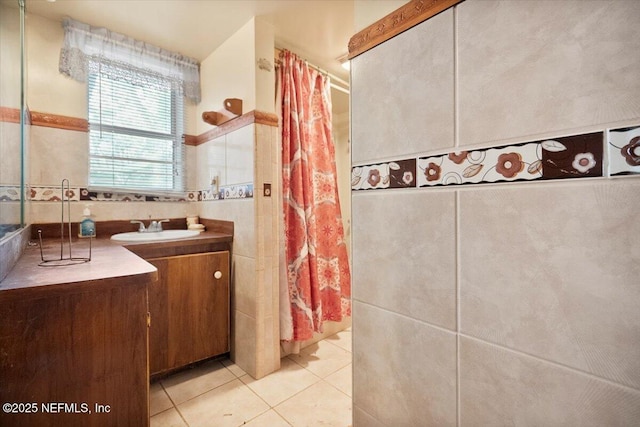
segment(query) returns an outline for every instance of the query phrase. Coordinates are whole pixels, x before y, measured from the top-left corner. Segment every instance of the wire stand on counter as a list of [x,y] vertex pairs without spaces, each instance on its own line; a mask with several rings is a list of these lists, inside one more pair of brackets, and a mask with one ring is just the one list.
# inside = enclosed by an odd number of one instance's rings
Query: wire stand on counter
[[[63,179],[61,185],[61,211],[60,234],[60,257],[56,259],[45,259],[43,251],[42,230],[38,229],[39,244],[40,248],[41,262],[37,265],[44,267],[69,266],[89,262],[91,261],[93,230],[91,230],[89,238],[89,253],[88,257],[73,257],[72,252],[71,214],[70,211],[70,187],[68,179]],[[65,199],[66,199],[68,223],[68,255],[66,258],[64,253],[65,227]],[[65,182],[66,184],[66,192],[65,189]]]

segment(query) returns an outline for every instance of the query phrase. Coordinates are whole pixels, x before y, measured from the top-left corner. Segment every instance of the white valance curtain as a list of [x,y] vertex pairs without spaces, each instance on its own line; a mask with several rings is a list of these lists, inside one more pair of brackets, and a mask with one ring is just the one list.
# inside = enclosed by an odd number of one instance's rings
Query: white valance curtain
[[[92,71],[92,67],[100,67],[103,73],[110,69],[114,73],[113,78],[123,80],[137,79],[137,84],[149,86],[160,84],[166,85],[166,80],[170,80],[177,90],[194,103],[199,103],[201,99],[199,64],[197,60],[172,52],[106,29],[89,25],[66,17],[63,21],[63,27],[65,32],[64,45],[60,53],[59,72],[81,82],[86,82],[88,74]],[[127,68],[137,73],[126,73]],[[110,64],[117,67],[109,67]]]

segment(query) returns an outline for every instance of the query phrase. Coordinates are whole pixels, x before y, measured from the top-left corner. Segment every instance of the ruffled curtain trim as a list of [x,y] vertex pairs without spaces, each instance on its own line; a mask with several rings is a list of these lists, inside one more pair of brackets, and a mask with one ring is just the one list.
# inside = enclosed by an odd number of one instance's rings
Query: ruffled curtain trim
[[153,87],[159,84],[160,80],[169,80],[186,98],[195,103],[199,103],[201,99],[199,64],[197,60],[163,49],[104,28],[94,27],[65,17],[62,24],[65,31],[64,42],[60,55],[59,72],[81,82],[86,82],[87,76],[98,65],[118,65],[110,68],[113,72],[112,77],[126,80],[132,83]]

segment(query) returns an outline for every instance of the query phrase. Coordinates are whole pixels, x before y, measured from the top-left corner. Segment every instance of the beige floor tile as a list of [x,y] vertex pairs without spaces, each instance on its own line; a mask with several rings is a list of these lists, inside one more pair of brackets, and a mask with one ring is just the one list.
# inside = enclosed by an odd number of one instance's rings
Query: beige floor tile
[[321,380],[320,378],[298,364],[284,357],[281,361],[281,369],[259,380],[255,380],[246,374],[239,379],[244,383],[271,406],[275,406],[311,385]]
[[152,416],[173,407],[173,404],[159,382],[157,382],[150,385],[150,415]]
[[277,412],[273,410],[269,410],[246,424],[246,427],[290,427],[291,425],[280,416]]
[[280,415],[292,425],[297,427],[312,426],[321,426],[346,427],[352,425],[352,403],[350,398],[327,383],[323,381],[313,385],[274,408]]
[[201,365],[195,368],[176,374],[161,381],[167,393],[176,405],[179,404],[231,381],[235,379],[235,375],[218,361],[212,361]]
[[151,427],[186,427],[185,423],[175,408],[170,409],[165,411],[151,417],[150,422]]
[[330,342],[352,353],[352,336],[350,328],[348,330],[344,330],[326,338]]
[[352,395],[352,364],[350,364],[345,367],[326,377],[324,380],[346,394],[351,397]]
[[225,359],[220,362],[224,365],[224,366],[232,372],[235,376],[239,378],[247,374],[246,373],[246,372],[232,361],[229,359]]
[[209,427],[237,427],[248,421],[269,410],[269,406],[238,379],[234,380],[179,405],[178,409],[190,427],[204,426]]
[[288,357],[300,365],[306,368],[315,374],[323,378],[350,364],[352,360],[352,354],[345,350],[325,340],[305,348],[297,355],[289,355]]

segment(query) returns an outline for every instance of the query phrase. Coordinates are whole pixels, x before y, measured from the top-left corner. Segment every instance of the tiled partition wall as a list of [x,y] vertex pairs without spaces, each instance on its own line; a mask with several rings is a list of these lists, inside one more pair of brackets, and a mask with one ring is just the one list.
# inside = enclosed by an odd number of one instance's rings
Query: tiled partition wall
[[[233,340],[232,357],[237,365],[255,378],[260,378],[278,369],[280,365],[278,305],[278,274],[279,250],[278,217],[280,210],[278,175],[278,148],[277,117],[271,115],[269,120],[243,127],[232,134],[211,140],[197,147],[198,168],[200,172],[199,183],[209,179],[208,170],[222,170],[226,180],[231,175],[240,174],[250,179],[254,189],[252,198],[223,200],[204,200],[200,202],[199,212],[202,217],[234,221],[233,273],[232,310]],[[271,184],[271,190],[265,193],[265,184]]]
[[353,260],[354,426],[636,426],[640,422],[640,178],[637,174],[640,157],[640,26],[640,1],[487,1],[466,0],[351,60],[353,168],[352,175]]

